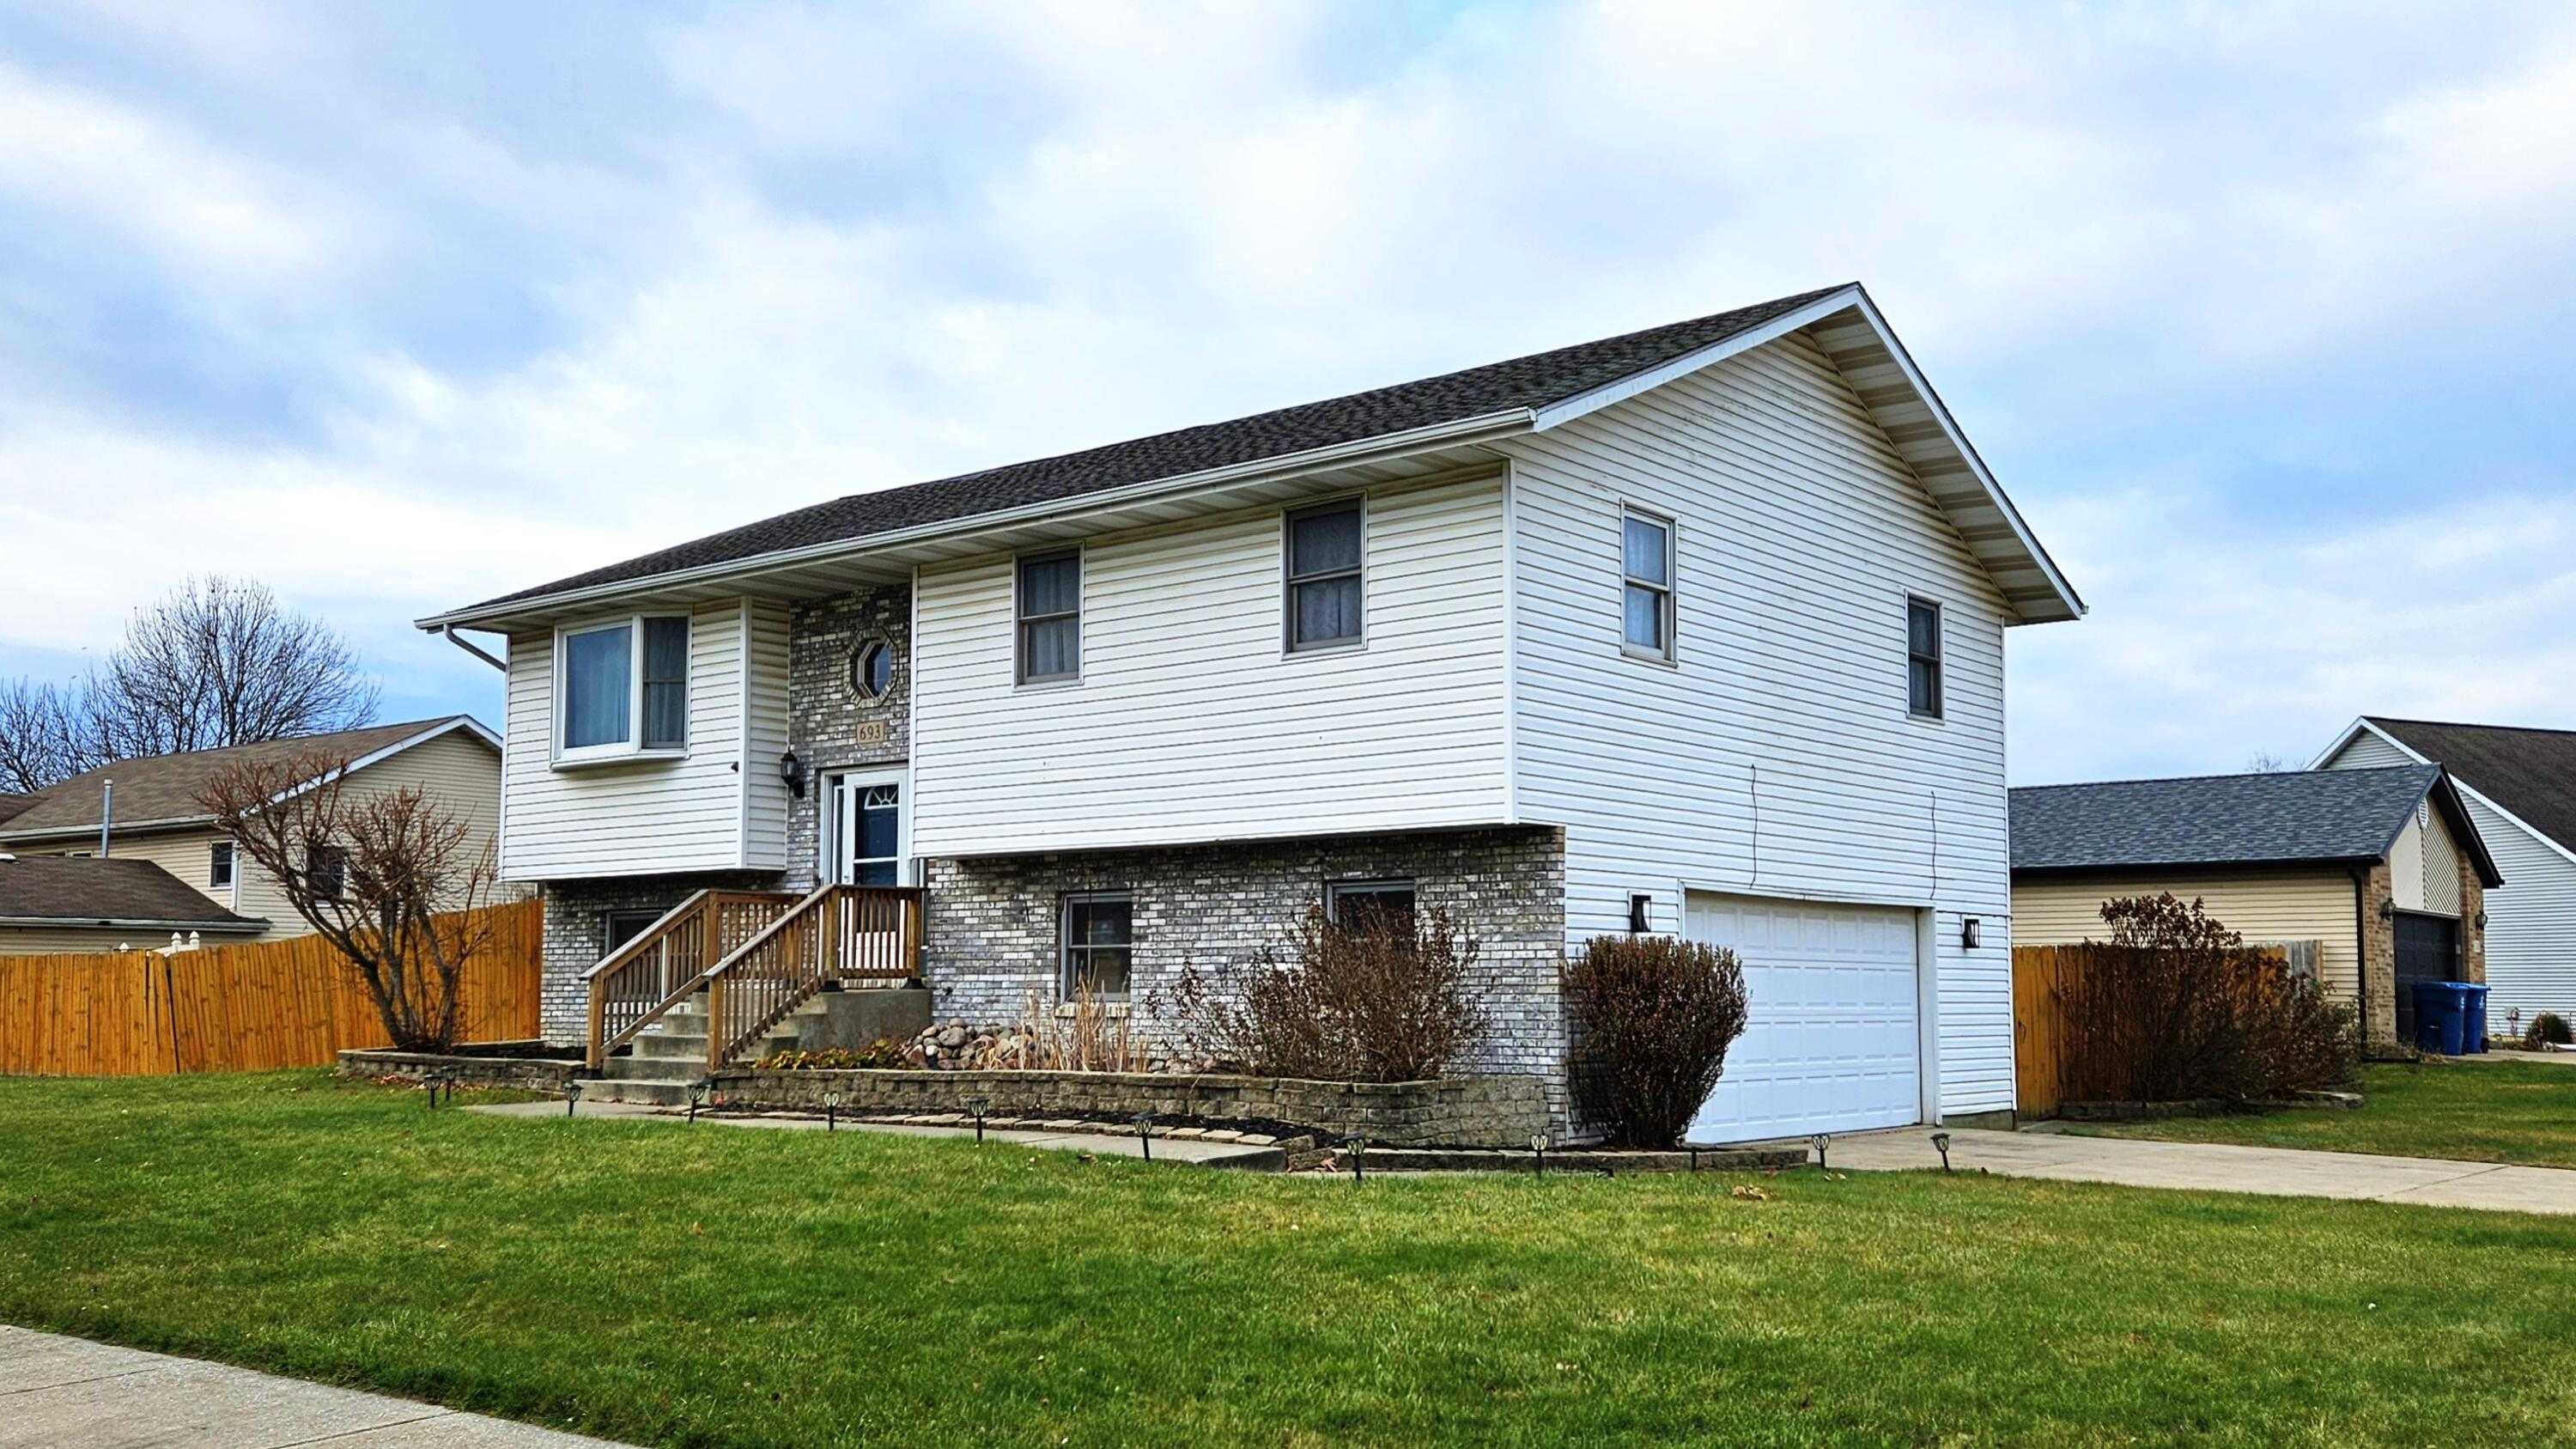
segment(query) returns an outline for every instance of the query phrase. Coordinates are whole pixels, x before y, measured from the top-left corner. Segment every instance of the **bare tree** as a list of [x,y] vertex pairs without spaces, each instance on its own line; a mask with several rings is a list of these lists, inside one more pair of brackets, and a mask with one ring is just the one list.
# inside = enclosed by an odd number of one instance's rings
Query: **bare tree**
[[0,788],[38,789],[115,760],[262,742],[357,727],[371,720],[379,697],[348,642],[315,618],[291,611],[264,585],[214,576],[192,580],[131,617],[122,643],[85,680],[63,688],[22,679],[0,686]]
[[21,678],[0,683],[0,791],[37,791],[93,766],[86,744],[87,732],[71,692]]
[[334,947],[365,985],[396,1048],[440,1052],[454,1045],[464,1028],[458,985],[469,962],[493,943],[493,915],[480,909],[492,900],[496,862],[465,819],[437,804],[418,786],[386,790],[349,788],[346,757],[310,750],[285,759],[242,761],[218,773],[198,800],[250,861],[275,880],[296,912]]
[[2303,768],[2296,762],[2269,752],[2257,752],[2248,761],[2245,767],[2245,773],[2287,773],[2298,772]]

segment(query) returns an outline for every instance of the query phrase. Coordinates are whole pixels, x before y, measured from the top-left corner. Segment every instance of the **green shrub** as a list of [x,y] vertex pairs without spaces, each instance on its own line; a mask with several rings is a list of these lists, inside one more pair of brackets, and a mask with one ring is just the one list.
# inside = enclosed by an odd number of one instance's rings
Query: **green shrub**
[[1575,1103],[1584,1117],[1606,1129],[1611,1145],[1658,1148],[1677,1145],[1721,1077],[1727,1053],[1747,1024],[1748,1008],[1742,965],[1732,951],[1660,936],[1603,936],[1590,942],[1581,958],[1561,970],[1564,996],[1579,1038],[1571,1063]]
[[2559,1046],[2576,1045],[2576,1032],[2572,1032],[2568,1021],[2557,1013],[2544,1011],[2536,1015],[2525,1032],[2525,1044],[2535,1049],[2545,1044]]

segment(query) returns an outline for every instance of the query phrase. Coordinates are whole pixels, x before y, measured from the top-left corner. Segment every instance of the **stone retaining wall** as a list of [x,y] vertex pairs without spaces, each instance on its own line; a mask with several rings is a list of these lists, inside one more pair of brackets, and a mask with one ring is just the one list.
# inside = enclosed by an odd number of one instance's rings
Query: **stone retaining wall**
[[1358,1134],[1388,1146],[1527,1147],[1529,1137],[1550,1127],[1544,1084],[1533,1076],[1494,1076],[1405,1083],[1345,1083],[1224,1075],[1136,1074],[1027,1071],[738,1071],[717,1074],[715,1090],[732,1102],[820,1110],[825,1092],[839,1090],[845,1111],[962,1112],[966,1096],[989,1096],[991,1116],[1152,1114],[1212,1121],[1246,1120],[1289,1123],[1333,1134]]
[[566,1081],[591,1076],[582,1060],[545,1057],[512,1057],[473,1055],[449,1055],[380,1049],[339,1051],[335,1075],[365,1078],[397,1077],[417,1081],[439,1075],[461,1086],[506,1088],[561,1095]]

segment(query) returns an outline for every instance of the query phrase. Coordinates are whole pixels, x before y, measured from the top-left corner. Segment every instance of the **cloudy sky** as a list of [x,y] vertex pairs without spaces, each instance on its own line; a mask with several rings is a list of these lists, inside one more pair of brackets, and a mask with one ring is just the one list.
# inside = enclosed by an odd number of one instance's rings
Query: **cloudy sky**
[[2576,7],[1878,6],[939,3],[915,7],[0,3],[0,663],[0,675],[74,673],[133,607],[193,570],[259,577],[356,638],[398,716],[498,707],[497,675],[407,625],[412,617],[807,502],[1399,380],[1853,278],[1864,280],[2092,607],[2090,620],[2015,632],[2012,771],[2019,782],[2239,768],[2258,752],[2304,759],[2357,711],[2576,726],[2576,371],[2567,363],[2576,251]]

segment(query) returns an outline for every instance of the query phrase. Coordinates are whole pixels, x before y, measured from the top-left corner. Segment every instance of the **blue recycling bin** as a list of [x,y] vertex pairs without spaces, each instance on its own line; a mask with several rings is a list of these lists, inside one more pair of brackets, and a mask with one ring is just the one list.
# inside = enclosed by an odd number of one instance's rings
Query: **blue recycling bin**
[[2412,987],[2416,1021],[2416,1048],[2424,1053],[2448,1056],[2461,1055],[2464,1011],[2462,999],[2453,982],[2416,982]]
[[2463,1004],[2462,1054],[2484,1054],[2487,1050],[2487,1006],[2488,988],[2483,984],[2458,983],[2457,988]]

